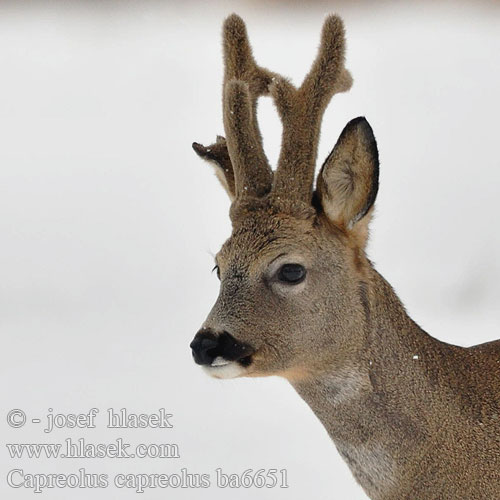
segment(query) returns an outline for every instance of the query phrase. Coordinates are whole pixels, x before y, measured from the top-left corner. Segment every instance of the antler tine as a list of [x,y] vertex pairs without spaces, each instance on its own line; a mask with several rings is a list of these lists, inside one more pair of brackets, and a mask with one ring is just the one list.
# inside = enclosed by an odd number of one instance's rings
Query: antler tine
[[343,92],[349,90],[352,85],[352,79],[350,73],[344,68],[345,56],[345,32],[342,20],[338,16],[330,15],[325,20],[322,30],[320,47],[316,58],[310,71],[303,81],[300,90],[303,94],[310,96],[311,102],[322,108],[320,112],[324,110],[332,97],[335,93]]
[[223,40],[225,68],[223,98],[223,115],[228,150],[234,172],[236,197],[243,197],[250,196],[259,197],[268,193],[271,188],[273,174],[263,149],[262,140],[258,125],[256,108],[258,97],[268,93],[268,89],[273,77],[273,73],[257,66],[253,57],[244,22],[239,16],[233,14],[226,19],[223,29]]
[[352,86],[352,79],[349,73],[344,67],[345,37],[343,23],[338,16],[329,16],[324,22],[318,54],[309,73],[298,90],[289,81],[281,77],[276,77],[270,88],[270,92],[274,99],[283,124],[282,146],[274,181],[273,191],[277,196],[292,197],[307,202],[311,200],[315,166],[322,116],[332,96],[336,93],[347,91]]

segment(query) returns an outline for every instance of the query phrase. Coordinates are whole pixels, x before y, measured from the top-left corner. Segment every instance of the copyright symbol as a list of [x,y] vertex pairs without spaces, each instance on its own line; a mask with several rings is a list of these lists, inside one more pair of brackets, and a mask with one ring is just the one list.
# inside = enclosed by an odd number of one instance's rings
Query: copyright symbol
[[19,428],[23,426],[25,424],[26,420],[26,415],[22,410],[18,409],[12,409],[7,415],[7,421],[8,425],[14,428]]

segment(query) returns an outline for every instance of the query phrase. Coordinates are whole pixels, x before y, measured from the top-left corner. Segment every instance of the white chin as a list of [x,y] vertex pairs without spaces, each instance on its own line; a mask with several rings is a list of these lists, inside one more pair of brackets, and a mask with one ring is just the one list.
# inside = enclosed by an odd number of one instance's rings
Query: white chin
[[215,378],[222,379],[226,379],[235,378],[242,375],[245,371],[245,368],[235,361],[228,361],[223,358],[219,356],[214,360],[210,366],[202,366],[206,373]]

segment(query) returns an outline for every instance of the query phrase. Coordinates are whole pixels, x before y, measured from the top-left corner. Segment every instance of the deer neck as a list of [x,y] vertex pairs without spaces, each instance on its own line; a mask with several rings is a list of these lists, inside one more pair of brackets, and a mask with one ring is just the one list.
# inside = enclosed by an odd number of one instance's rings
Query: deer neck
[[434,419],[428,404],[430,398],[422,398],[422,392],[432,396],[440,368],[439,360],[446,349],[451,347],[432,338],[413,322],[390,286],[376,271],[370,269],[370,279],[363,283],[362,301],[365,312],[362,331],[352,332],[354,338],[362,338],[358,354],[342,362],[342,366],[334,365],[307,378],[291,382],[299,394],[309,405],[326,429],[354,476],[372,499],[403,498],[402,486],[418,473],[418,461],[432,444],[430,436],[437,436],[432,424],[440,419]]

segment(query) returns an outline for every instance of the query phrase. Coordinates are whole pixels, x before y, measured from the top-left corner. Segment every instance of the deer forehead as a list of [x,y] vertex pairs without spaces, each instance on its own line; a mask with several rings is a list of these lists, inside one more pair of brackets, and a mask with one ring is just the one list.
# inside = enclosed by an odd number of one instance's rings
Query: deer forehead
[[217,255],[217,262],[221,265],[234,261],[249,262],[273,258],[277,253],[302,253],[307,254],[318,238],[313,224],[309,221],[297,220],[287,216],[268,216],[260,214],[255,214],[233,224],[233,230],[230,237],[224,244]]
[[254,214],[238,221],[233,227],[233,231],[230,237],[223,245],[216,257],[218,265],[222,267],[236,265],[249,268],[267,265],[272,260],[281,255],[288,255],[292,258],[300,257],[304,264],[310,262],[318,252],[326,248],[330,251],[341,244],[341,240],[334,234],[325,232],[315,220],[304,220],[281,214],[269,216],[268,214]]

